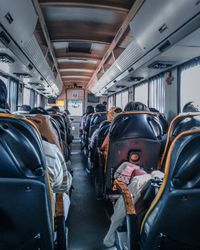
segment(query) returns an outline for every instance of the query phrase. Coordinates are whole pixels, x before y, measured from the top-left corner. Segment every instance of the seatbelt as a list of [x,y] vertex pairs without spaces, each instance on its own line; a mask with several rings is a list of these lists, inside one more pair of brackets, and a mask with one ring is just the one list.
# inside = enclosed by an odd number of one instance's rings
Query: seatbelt
[[130,215],[136,215],[136,212],[133,199],[131,192],[130,192],[125,183],[117,179],[114,182],[113,191],[119,190],[123,193],[122,194],[124,200],[126,211],[127,214]]

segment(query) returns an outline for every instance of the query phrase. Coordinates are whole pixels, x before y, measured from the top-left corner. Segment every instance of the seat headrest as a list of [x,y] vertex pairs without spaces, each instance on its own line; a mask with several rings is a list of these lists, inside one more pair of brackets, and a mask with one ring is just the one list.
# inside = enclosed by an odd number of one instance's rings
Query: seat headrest
[[94,113],[91,119],[91,125],[98,125],[103,121],[107,119],[107,113],[105,112],[97,112],[99,113]]
[[7,116],[0,115],[0,150],[1,154],[0,161],[0,177],[23,178],[39,178],[44,176],[45,163],[44,156],[40,134],[37,131],[27,120],[23,119],[15,119],[17,117],[5,115]]
[[162,134],[162,128],[158,118],[157,115],[149,112],[125,112],[127,113],[122,113],[117,116],[113,121],[111,125],[110,132],[110,138],[119,140],[119,139],[132,138],[137,138],[156,139],[161,138]]
[[171,162],[170,166],[172,173],[172,184],[173,188],[181,189],[184,188],[184,189],[188,188],[200,188],[200,134],[200,127],[198,128],[193,128],[192,131],[194,131],[194,129],[199,132],[194,134],[189,134],[189,131],[187,131],[188,135],[181,138],[175,144],[171,158]]
[[181,117],[175,121],[174,125],[171,132],[173,137],[175,137],[179,134],[183,132],[191,129],[191,128],[200,126],[200,115],[194,116],[192,116],[188,114],[188,115]]

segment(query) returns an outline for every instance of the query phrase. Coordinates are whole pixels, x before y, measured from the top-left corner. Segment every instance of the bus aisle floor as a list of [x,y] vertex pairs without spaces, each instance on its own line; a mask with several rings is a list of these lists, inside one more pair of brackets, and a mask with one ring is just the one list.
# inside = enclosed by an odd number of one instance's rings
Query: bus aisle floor
[[[109,221],[104,205],[104,201],[97,201],[95,197],[94,185],[91,176],[88,176],[85,170],[87,160],[84,155],[81,154],[80,143],[75,141],[72,146],[72,156],[73,178],[73,185],[74,189],[72,192],[71,201],[71,205],[69,219],[69,250],[104,250],[103,243],[103,239],[108,229],[109,225]],[[116,248],[108,248],[113,250]]]

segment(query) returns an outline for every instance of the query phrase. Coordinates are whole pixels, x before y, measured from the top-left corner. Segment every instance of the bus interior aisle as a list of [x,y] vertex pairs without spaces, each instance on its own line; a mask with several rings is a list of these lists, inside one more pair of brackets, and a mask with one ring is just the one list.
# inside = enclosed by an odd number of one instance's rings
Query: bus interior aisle
[[80,143],[78,140],[74,140],[72,147],[72,156],[73,178],[73,184],[74,190],[72,191],[71,202],[70,214],[69,219],[69,250],[103,250],[103,239],[109,226],[109,222],[103,202],[96,200],[93,179],[92,177],[88,175],[85,169],[87,165],[87,159],[81,152]]

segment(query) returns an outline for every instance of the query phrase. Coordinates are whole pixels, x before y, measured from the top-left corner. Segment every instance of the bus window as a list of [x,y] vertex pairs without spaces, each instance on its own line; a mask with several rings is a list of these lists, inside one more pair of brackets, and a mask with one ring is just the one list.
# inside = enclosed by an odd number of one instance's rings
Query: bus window
[[23,105],[30,105],[30,98],[31,92],[30,94],[30,89],[26,88],[24,88],[23,91]]
[[10,94],[10,99],[9,101],[11,113],[12,112],[17,110],[17,96],[18,86],[17,82],[16,82],[12,80],[10,82],[10,90],[9,88],[10,92],[9,90]]
[[128,102],[128,91],[124,91],[119,93],[116,95],[116,107],[121,107],[123,110],[124,108]]
[[135,101],[138,101],[143,103],[148,106],[148,83],[146,83],[148,82],[144,83],[141,85],[135,87]]
[[73,116],[82,116],[83,114],[83,101],[81,100],[69,100],[68,103],[68,109],[72,117]]
[[181,110],[186,103],[193,101],[199,105],[200,105],[200,100],[199,96],[200,90],[200,81],[199,83],[200,75],[200,61],[196,62],[191,63],[193,64],[183,66],[181,69],[180,78],[180,105]]
[[108,98],[108,109],[110,109],[110,107],[114,106],[114,95],[110,96]]
[[162,76],[156,77],[150,80],[149,83],[149,107],[154,108],[155,108],[161,112],[162,113],[166,112],[165,111],[165,84],[163,74]]

